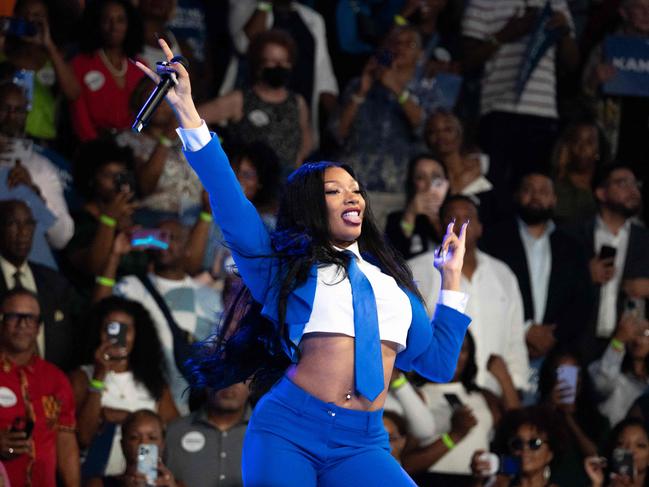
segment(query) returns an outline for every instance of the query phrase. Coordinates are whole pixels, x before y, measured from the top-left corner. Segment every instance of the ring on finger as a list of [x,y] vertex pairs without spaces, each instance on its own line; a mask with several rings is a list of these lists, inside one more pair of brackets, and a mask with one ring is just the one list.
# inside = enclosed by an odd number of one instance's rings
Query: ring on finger
[[8,452],[10,455],[14,453],[14,448],[10,447],[8,448]]
[[107,361],[111,358],[110,357],[109,354],[105,353],[103,355],[103,359]]

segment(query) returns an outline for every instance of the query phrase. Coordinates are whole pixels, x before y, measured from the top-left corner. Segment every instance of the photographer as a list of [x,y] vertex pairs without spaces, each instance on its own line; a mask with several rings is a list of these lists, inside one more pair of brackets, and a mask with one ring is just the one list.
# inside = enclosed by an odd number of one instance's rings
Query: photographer
[[584,467],[591,482],[591,487],[601,487],[605,485],[609,487],[644,487],[648,486],[647,467],[649,463],[649,436],[641,420],[631,418],[627,418],[616,425],[609,435],[604,458],[594,456],[587,458],[584,462]]
[[[163,420],[158,414],[146,409],[142,409],[129,414],[124,421],[122,427],[123,434],[120,446],[126,462],[125,470],[121,475],[113,476],[93,477],[86,482],[85,487],[146,487],[151,485],[142,471],[144,466],[140,464],[140,447],[145,446],[153,449],[148,451],[161,453],[165,446],[165,432]],[[177,481],[172,473],[158,457],[157,466],[157,477],[154,485],[161,487],[183,487],[182,483]]]
[[387,211],[396,209],[401,203],[408,161],[413,151],[413,143],[420,131],[426,115],[415,92],[417,87],[415,77],[417,64],[422,52],[421,39],[416,30],[410,27],[400,27],[394,29],[387,37],[381,48],[367,63],[360,77],[352,80],[348,85],[343,96],[342,110],[332,129],[341,147],[340,158],[353,166],[359,177],[373,194],[373,210],[380,223],[384,222]]
[[121,298],[111,297],[99,302],[91,312],[87,323],[91,328],[86,364],[71,373],[70,379],[74,390],[77,408],[78,437],[81,446],[87,449],[82,469],[84,478],[103,475],[116,475],[124,472],[125,461],[120,449],[121,430],[120,426],[131,412],[141,409],[156,410],[166,422],[178,415],[166,381],[161,346],[153,323],[147,311],[138,303]]
[[630,314],[624,314],[620,320],[611,340],[602,357],[590,364],[588,370],[598,393],[602,399],[599,408],[601,413],[607,416],[612,425],[622,420],[633,404],[642,394],[649,385],[649,323],[645,320],[641,320]]
[[[100,274],[106,264],[112,249],[114,240],[118,232],[130,229],[133,225],[133,213],[137,207],[133,169],[133,157],[130,149],[120,148],[110,139],[101,139],[84,144],[79,151],[75,163],[75,185],[86,200],[80,211],[74,214],[75,232],[66,249],[66,273],[80,290],[87,294],[94,284],[95,276]],[[147,256],[141,252],[134,252],[123,257],[120,263],[120,273],[143,272],[147,264]]]
[[71,68],[67,63],[52,38],[49,23],[49,13],[47,3],[43,0],[21,0],[15,3],[14,17],[8,20],[4,49],[7,65],[3,70],[26,70],[31,75],[31,82],[27,79],[34,97],[30,101],[31,107],[26,119],[26,134],[44,143],[51,143],[57,137],[57,94],[62,93],[67,100],[73,101],[80,95],[81,89]]

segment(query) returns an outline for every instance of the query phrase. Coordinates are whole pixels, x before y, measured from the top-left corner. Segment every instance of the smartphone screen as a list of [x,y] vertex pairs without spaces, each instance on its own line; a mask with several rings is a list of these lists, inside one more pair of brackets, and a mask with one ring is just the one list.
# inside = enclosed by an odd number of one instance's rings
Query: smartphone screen
[[579,367],[574,365],[566,365],[568,364],[558,366],[556,371],[557,377],[557,381],[562,383],[562,387],[563,387],[569,390],[561,396],[560,401],[563,404],[574,404],[576,397],[576,392]]
[[520,474],[521,470],[521,458],[517,456],[505,455],[500,455],[500,463],[498,473],[503,474],[509,476],[516,476]]
[[612,471],[618,474],[629,476],[632,480],[635,476],[635,469],[633,456],[632,452],[623,448],[615,448],[612,453]]
[[137,465],[137,472],[142,473],[146,478],[147,485],[155,485],[157,480],[158,472],[157,466],[158,464],[158,447],[154,444],[140,444],[138,448]]
[[169,247],[169,238],[166,232],[158,229],[141,229],[132,233],[131,242],[132,247],[141,249],[167,250]]
[[108,335],[110,340],[115,344],[121,347],[126,346],[126,326],[122,323],[115,321],[111,321],[106,326],[106,331]]

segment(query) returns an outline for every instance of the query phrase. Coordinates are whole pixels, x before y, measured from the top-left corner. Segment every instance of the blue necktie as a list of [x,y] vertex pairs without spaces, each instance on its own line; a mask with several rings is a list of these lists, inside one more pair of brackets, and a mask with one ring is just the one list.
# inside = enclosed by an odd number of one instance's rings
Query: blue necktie
[[368,279],[358,266],[355,255],[350,251],[343,252],[349,257],[348,276],[351,284],[354,320],[355,342],[355,382],[356,392],[373,402],[384,389],[384,379],[380,338],[375,295]]

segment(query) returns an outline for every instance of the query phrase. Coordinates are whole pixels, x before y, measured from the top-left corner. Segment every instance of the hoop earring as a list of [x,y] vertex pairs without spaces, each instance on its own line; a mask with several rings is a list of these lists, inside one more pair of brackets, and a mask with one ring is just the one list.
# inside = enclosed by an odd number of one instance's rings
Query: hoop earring
[[543,471],[543,477],[546,482],[546,484],[549,480],[551,476],[551,469],[549,465],[546,465]]

